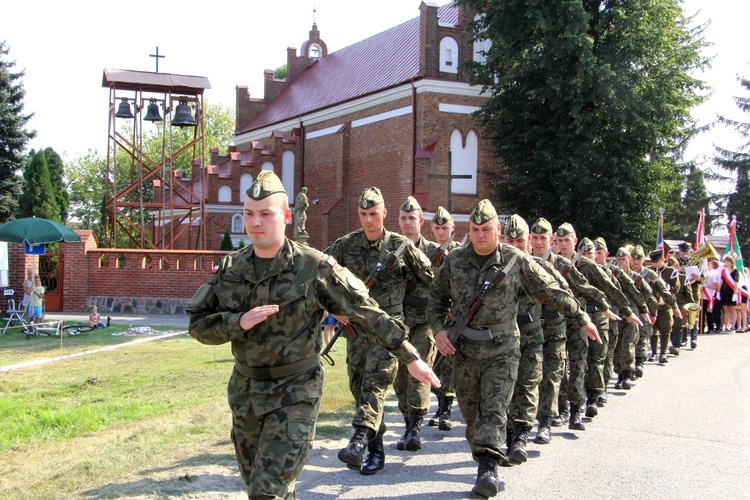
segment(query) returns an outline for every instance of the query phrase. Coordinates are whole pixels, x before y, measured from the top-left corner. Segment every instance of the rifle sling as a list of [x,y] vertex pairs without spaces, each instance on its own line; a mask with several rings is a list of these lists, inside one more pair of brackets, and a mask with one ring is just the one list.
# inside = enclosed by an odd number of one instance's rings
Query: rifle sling
[[480,341],[488,341],[494,338],[501,336],[503,332],[515,331],[517,327],[517,324],[514,317],[514,320],[497,324],[485,326],[476,329],[468,327],[465,328],[461,334],[464,337],[471,340]]

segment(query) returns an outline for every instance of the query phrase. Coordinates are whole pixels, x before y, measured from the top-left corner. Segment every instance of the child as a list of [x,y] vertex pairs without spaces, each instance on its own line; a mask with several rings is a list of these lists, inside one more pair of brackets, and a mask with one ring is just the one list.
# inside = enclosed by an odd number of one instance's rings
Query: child
[[101,318],[98,312],[97,306],[91,306],[89,318],[89,326],[96,328],[106,328],[105,324],[101,320]]
[[38,275],[34,277],[34,288],[31,297],[29,317],[32,324],[35,324],[36,320],[40,323],[43,323],[43,302],[45,290],[41,283],[41,279]]

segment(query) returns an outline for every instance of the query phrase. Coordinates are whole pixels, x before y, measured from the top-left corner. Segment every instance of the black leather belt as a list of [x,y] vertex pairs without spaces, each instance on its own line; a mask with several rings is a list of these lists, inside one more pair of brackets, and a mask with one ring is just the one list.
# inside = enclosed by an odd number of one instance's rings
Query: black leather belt
[[541,315],[541,319],[549,320],[552,319],[561,318],[562,314],[559,312],[555,310],[549,309],[544,309],[543,307]]
[[599,309],[594,305],[587,304],[586,307],[586,312],[588,313],[592,313],[599,312]]
[[530,313],[523,313],[525,314],[521,314],[517,315],[516,320],[517,325],[520,326],[528,324],[533,322],[535,320],[534,319]]
[[429,302],[426,297],[411,297],[407,296],[404,300],[404,305],[415,308],[426,308]]

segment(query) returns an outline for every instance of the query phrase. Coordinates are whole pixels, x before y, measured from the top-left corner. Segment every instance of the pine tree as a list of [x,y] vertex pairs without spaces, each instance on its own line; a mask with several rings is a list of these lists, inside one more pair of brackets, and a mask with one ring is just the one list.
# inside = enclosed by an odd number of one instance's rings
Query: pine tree
[[61,157],[51,147],[47,147],[44,152],[48,167],[51,183],[54,193],[56,202],[59,208],[59,216],[61,221],[65,222],[68,218],[70,202],[68,193],[64,179],[64,165]]
[[10,51],[4,41],[0,41],[0,223],[4,223],[11,219],[18,209],[18,199],[23,181],[19,174],[24,165],[25,158],[23,153],[28,141],[34,137],[35,132],[26,130],[25,126],[32,116],[23,114],[23,100],[25,93],[20,80],[24,75],[24,71],[12,72],[16,61],[6,61],[5,57]]
[[226,229],[223,236],[220,247],[220,250],[226,251],[230,251],[234,250],[234,249],[229,229]]
[[[722,205],[726,208],[727,222],[733,216],[737,216],[737,237],[744,255],[750,246],[750,143],[747,142],[750,137],[750,123],[730,119],[722,116],[720,122],[735,129],[745,142],[738,152],[716,147],[717,155],[714,159],[715,163],[734,177],[735,190],[722,200]],[[735,97],[735,103],[742,112],[750,114],[750,97]],[[745,91],[750,91],[750,79],[744,78],[738,78]]]
[[51,182],[45,154],[42,150],[36,152],[32,150],[29,155],[29,160],[23,174],[24,182],[24,189],[19,199],[18,218],[22,218],[34,216],[62,222],[60,218],[59,207],[56,202]]

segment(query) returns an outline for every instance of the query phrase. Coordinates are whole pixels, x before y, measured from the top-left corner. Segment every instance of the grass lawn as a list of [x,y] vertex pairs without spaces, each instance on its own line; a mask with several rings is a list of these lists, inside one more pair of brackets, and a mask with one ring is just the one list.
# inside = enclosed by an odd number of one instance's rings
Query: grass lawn
[[[0,373],[0,498],[53,498],[108,497],[101,488],[113,484],[127,484],[137,490],[138,480],[126,480],[138,471],[153,469],[181,460],[193,460],[235,462],[229,435],[231,417],[226,402],[226,385],[234,365],[229,345],[204,346],[185,334]],[[131,342],[137,338],[111,335],[124,327],[113,326],[74,336],[59,336],[26,338],[20,331],[10,331],[0,338],[0,367],[87,351],[115,344]],[[327,376],[318,429],[319,435],[339,438],[349,435],[353,406],[348,389],[345,360],[345,342],[342,338],[338,351],[333,354],[336,364],[333,368],[326,365]],[[124,490],[114,490],[113,497],[125,495]]]

